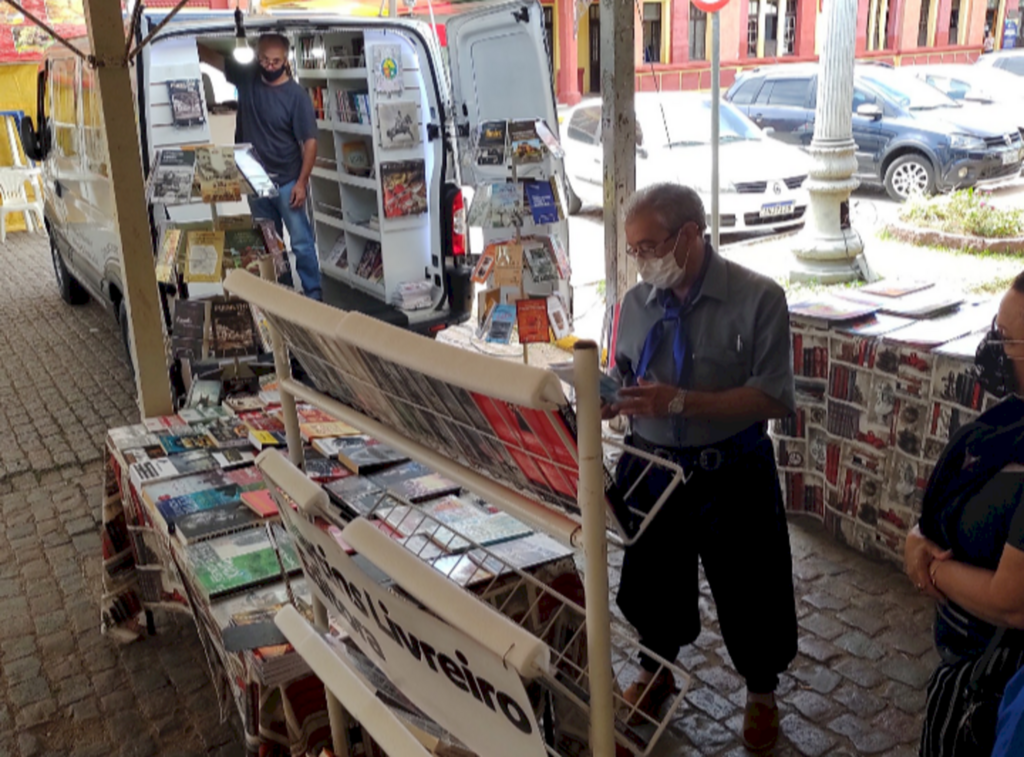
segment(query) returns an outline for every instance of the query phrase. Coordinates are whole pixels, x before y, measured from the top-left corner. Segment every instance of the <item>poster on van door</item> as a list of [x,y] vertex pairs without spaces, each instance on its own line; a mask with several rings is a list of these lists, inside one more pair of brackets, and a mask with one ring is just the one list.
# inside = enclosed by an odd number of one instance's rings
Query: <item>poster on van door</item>
[[[0,1],[0,63],[33,62],[41,60],[46,50],[53,42],[52,38],[23,14],[8,4]],[[24,9],[47,23],[66,39],[84,36],[86,31],[81,0],[23,0]]]
[[353,560],[333,538],[293,510],[285,495],[271,482],[270,489],[314,591],[357,645],[420,710],[463,742],[472,751],[492,757],[544,757],[546,752],[530,702],[518,673],[504,666],[500,658],[461,631],[381,587]]

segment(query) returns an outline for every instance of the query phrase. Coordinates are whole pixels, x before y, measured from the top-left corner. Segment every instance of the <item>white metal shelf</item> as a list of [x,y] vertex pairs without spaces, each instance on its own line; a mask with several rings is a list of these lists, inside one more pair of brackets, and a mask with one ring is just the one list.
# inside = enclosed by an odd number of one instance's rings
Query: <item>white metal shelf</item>
[[296,68],[296,75],[301,80],[317,79],[330,80],[360,80],[365,81],[367,78],[367,68],[331,69],[322,69]]

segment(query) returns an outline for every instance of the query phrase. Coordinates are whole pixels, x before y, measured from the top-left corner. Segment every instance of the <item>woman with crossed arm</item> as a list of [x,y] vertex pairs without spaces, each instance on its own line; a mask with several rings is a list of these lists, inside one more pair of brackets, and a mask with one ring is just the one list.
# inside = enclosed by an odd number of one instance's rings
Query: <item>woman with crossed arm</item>
[[[905,569],[917,588],[937,600],[935,640],[942,661],[928,682],[926,714],[920,749],[921,757],[988,757],[995,739],[994,722],[970,713],[972,678],[997,697],[1024,660],[1024,590],[1024,442],[1024,400],[1018,395],[1024,385],[1024,272],[1004,296],[992,328],[979,347],[976,359],[980,381],[987,391],[1007,398],[955,433],[936,465],[925,492],[921,521],[908,536],[905,548]],[[970,739],[965,744],[964,735],[970,729]]]

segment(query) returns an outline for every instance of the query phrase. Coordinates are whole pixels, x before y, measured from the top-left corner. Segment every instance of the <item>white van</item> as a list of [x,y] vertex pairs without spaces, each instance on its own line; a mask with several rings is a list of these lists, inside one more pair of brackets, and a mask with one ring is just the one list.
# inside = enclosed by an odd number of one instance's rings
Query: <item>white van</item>
[[[357,311],[429,335],[469,318],[473,298],[470,254],[461,187],[499,178],[461,155],[470,155],[470,137],[482,121],[541,118],[557,130],[557,116],[540,4],[534,0],[483,6],[446,21],[447,56],[431,26],[411,19],[359,18],[295,13],[248,17],[243,25],[252,45],[260,33],[275,31],[292,40],[292,71],[300,85],[323,86],[325,93],[366,84],[367,69],[313,70],[296,57],[303,39],[317,38],[324,46],[385,43],[401,46],[405,92],[419,105],[421,138],[415,156],[425,161],[428,204],[426,217],[390,219],[368,227],[351,219],[356,214],[384,219],[379,182],[319,167],[313,171],[309,203],[323,274],[323,300],[340,308]],[[109,173],[94,71],[62,46],[52,46],[40,71],[36,124],[25,118],[23,141],[31,157],[43,164],[46,220],[57,283],[64,301],[76,305],[92,297],[112,308],[126,332],[124,292]],[[234,143],[234,111],[207,100],[219,89],[200,65],[198,44],[230,56],[235,46],[236,26],[231,12],[180,12],[148,43],[132,68],[143,166],[148,175],[158,148]],[[351,261],[372,240],[382,244],[384,280],[375,285],[322,265],[343,236]],[[182,79],[203,80],[205,123],[185,127],[173,125],[167,82]],[[319,156],[341,162],[344,142],[363,138],[375,153],[376,126],[319,121]],[[389,304],[398,284],[425,275],[434,282],[434,305],[428,310],[405,312]],[[149,207],[155,250],[163,223],[211,220],[209,206],[198,204]],[[148,35],[166,16],[166,11],[145,11],[137,38]],[[561,161],[555,161],[555,179],[566,185]],[[564,222],[554,230],[567,243],[569,230]],[[337,216],[321,210],[331,206],[345,209]],[[217,205],[217,213],[230,216],[232,208]],[[415,157],[409,150],[400,150],[398,159]],[[83,49],[88,40],[74,40]]]

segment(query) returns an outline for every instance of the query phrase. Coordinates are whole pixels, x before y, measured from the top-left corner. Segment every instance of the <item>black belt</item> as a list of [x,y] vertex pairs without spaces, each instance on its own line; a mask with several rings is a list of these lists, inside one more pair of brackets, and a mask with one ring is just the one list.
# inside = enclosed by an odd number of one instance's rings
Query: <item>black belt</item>
[[690,447],[670,447],[655,444],[634,434],[626,438],[626,443],[641,450],[676,463],[686,471],[698,468],[707,472],[713,472],[736,462],[740,462],[745,455],[753,451],[759,442],[765,439],[765,424],[757,423],[732,436],[709,445]]

